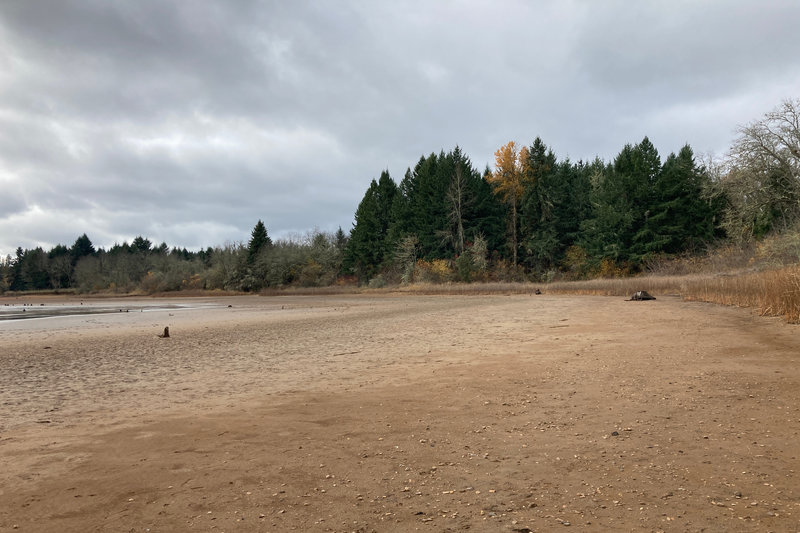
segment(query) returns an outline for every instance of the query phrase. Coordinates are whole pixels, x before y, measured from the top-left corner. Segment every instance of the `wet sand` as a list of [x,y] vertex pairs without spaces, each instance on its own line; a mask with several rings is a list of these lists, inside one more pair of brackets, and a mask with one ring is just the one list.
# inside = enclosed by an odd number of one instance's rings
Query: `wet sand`
[[[0,322],[0,531],[546,531],[566,527],[589,531],[800,531],[800,490],[795,473],[800,465],[800,329],[749,312],[661,297],[654,302],[626,302],[620,298],[551,296],[381,296],[251,297],[156,301],[198,307]],[[121,300],[130,307],[154,302]],[[171,338],[156,337],[168,325]]]

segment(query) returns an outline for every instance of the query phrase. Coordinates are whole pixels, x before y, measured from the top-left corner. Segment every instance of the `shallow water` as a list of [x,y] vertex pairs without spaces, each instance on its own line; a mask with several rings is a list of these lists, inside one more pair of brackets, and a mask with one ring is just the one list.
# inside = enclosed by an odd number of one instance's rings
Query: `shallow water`
[[211,307],[218,307],[213,304],[206,304],[184,305],[178,304],[150,305],[108,306],[110,305],[74,304],[53,305],[41,304],[17,304],[0,306],[0,321],[9,320],[18,320],[52,318],[81,315],[109,314],[114,313],[139,313],[169,310],[181,310]]

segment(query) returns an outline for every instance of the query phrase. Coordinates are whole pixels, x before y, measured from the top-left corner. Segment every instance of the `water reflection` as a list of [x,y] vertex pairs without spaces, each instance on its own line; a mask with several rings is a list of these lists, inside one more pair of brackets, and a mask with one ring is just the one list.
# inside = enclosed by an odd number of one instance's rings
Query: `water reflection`
[[44,304],[6,304],[0,307],[0,321],[9,320],[52,318],[80,315],[86,315],[120,313],[129,313],[134,312],[139,313],[156,311],[196,309],[216,306],[212,304],[186,305],[176,304],[154,305],[145,305],[137,304],[123,307],[119,305],[113,306],[109,305],[79,304],[50,305]]

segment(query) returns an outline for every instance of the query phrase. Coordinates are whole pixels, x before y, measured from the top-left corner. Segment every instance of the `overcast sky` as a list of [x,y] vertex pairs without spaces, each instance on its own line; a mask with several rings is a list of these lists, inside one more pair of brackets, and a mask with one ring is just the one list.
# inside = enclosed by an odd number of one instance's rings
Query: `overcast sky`
[[157,243],[194,249],[248,240],[253,226],[262,218],[272,238],[352,227],[353,214],[370,182],[386,168],[397,182],[421,156],[461,146],[478,169],[494,163],[493,151],[510,140],[529,145],[537,135],[561,158],[611,160],[625,145],[649,136],[663,157],[688,142],[698,154],[724,155],[735,136],[736,127],[760,118],[784,99],[800,97],[800,2],[759,0],[649,1],[496,1],[376,0],[328,1],[1,0],[0,5],[0,255],[13,254],[16,247],[70,245],[85,232],[97,246],[108,247],[142,234]]

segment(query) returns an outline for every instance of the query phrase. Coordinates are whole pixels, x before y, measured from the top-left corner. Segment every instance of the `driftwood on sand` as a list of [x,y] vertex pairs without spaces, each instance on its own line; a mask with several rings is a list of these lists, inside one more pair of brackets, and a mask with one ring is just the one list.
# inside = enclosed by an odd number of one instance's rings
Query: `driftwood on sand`
[[655,300],[656,298],[648,293],[647,291],[636,291],[628,301],[636,301]]

